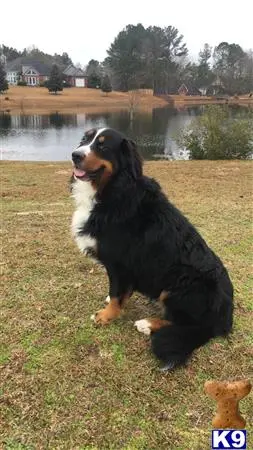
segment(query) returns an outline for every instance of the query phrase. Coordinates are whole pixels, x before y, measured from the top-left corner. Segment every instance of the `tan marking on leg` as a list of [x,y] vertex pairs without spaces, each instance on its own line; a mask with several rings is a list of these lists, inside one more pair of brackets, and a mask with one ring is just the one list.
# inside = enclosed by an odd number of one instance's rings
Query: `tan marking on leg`
[[154,318],[151,317],[146,319],[150,324],[150,328],[151,332],[153,332],[157,331],[161,328],[170,325],[172,325],[172,322],[169,321],[164,319]]
[[161,328],[166,326],[171,325],[171,322],[162,319],[156,318],[154,318],[150,317],[152,318],[147,318],[136,321],[134,325],[140,333],[142,333],[146,335],[150,335],[153,332],[157,331]]
[[122,296],[121,300],[120,302],[118,298],[114,297],[107,296],[106,300],[107,304],[105,308],[100,310],[94,315],[91,316],[91,319],[97,324],[106,324],[110,322],[110,321],[119,317],[122,309],[123,309],[124,305],[128,299],[132,296],[132,291],[130,291],[128,292]]
[[100,310],[95,314],[95,318],[94,319],[95,323],[104,325],[110,322],[110,321],[119,317],[121,312],[121,307],[117,298],[111,298],[110,302],[109,302],[105,308]]
[[[131,297],[132,293],[132,291],[129,291],[129,292],[122,296],[120,303],[121,310],[123,308],[127,300]],[[106,303],[110,303],[111,300],[110,295],[108,295],[105,300]]]
[[167,291],[163,290],[160,295],[158,299],[159,301],[163,303],[168,297],[169,295],[169,291]]

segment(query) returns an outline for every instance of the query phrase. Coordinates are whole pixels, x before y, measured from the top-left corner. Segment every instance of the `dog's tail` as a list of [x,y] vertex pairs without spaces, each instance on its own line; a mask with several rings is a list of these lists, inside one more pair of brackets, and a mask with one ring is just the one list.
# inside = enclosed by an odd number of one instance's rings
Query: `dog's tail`
[[151,337],[152,349],[156,357],[166,364],[164,369],[171,369],[177,366],[183,365],[187,360],[193,351],[198,348],[207,343],[214,335],[212,328],[208,326],[204,327],[200,326],[181,326],[172,324],[161,328],[157,332],[152,333]]

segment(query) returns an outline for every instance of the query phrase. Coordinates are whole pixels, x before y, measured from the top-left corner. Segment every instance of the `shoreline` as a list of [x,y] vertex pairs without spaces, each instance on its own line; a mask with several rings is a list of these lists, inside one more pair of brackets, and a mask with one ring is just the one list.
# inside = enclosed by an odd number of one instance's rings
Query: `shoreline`
[[246,106],[253,107],[253,98],[245,97],[233,98],[217,100],[211,97],[194,97],[174,95],[161,97],[154,96],[151,90],[143,90],[131,93],[116,92],[114,91],[107,96],[99,90],[84,88],[69,88],[56,95],[48,93],[47,89],[38,87],[31,87],[11,86],[6,94],[0,95],[0,113],[8,113],[12,115],[49,114],[55,113],[64,114],[74,114],[106,112],[124,110],[136,110],[146,112],[152,111],[154,108],[173,107],[180,110],[192,106],[198,106],[212,104],[222,104]]

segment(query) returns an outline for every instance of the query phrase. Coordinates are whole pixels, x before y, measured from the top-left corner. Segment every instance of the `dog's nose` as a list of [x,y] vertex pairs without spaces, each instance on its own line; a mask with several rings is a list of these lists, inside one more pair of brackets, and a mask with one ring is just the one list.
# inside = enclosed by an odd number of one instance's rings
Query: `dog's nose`
[[75,150],[72,154],[72,159],[74,163],[75,164],[77,165],[81,163],[81,162],[85,157],[84,153],[81,151]]

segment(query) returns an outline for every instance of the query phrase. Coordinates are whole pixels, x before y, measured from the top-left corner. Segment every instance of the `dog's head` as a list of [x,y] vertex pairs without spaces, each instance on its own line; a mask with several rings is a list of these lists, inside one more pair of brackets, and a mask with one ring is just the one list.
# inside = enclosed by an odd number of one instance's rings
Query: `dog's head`
[[81,180],[85,182],[91,182],[95,190],[102,190],[107,183],[116,175],[123,171],[134,179],[136,179],[142,175],[142,161],[137,151],[136,146],[133,141],[126,139],[121,133],[109,128],[103,128],[99,129],[92,129],[86,132],[83,137],[80,144],[72,154],[73,168],[73,178]]

